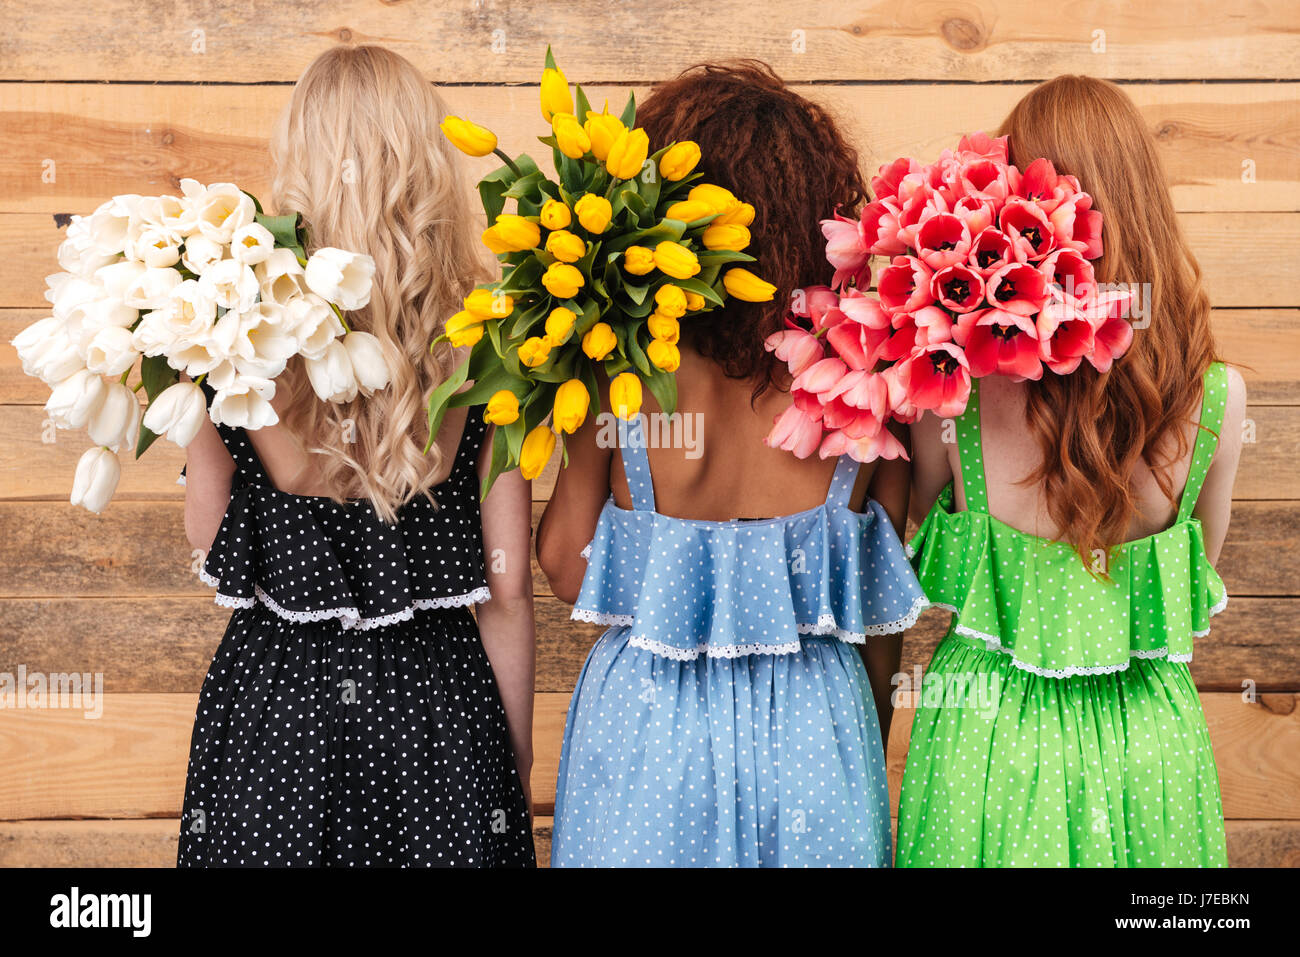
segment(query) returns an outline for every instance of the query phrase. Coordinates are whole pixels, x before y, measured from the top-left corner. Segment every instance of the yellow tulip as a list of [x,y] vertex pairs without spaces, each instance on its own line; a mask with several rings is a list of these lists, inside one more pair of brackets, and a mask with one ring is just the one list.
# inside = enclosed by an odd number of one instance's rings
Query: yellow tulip
[[649,317],[647,325],[653,339],[674,344],[678,343],[680,339],[680,324],[678,319],[656,311]]
[[724,224],[714,224],[706,228],[702,236],[702,241],[705,247],[710,250],[721,250],[740,251],[744,249],[750,244],[751,238],[748,228],[740,225]]
[[701,160],[701,151],[698,145],[692,141],[683,141],[673,145],[661,157],[659,161],[659,169],[662,176],[669,181],[678,181],[691,173]]
[[653,339],[648,345],[646,351],[647,356],[654,365],[663,371],[671,373],[677,371],[680,365],[680,351],[677,345],[663,339]]
[[655,267],[653,251],[645,247],[635,245],[627,247],[623,255],[623,267],[629,274],[640,276],[645,275],[652,271]]
[[550,230],[566,229],[572,221],[572,216],[569,207],[562,201],[550,199],[542,206],[539,216],[542,225]]
[[755,217],[755,209],[751,204],[739,202],[712,221],[711,225],[734,225],[747,227],[751,225]]
[[472,291],[464,300],[464,309],[479,320],[508,317],[513,311],[514,303],[512,297],[493,289],[481,288]]
[[570,263],[580,260],[586,252],[587,244],[582,238],[569,231],[561,229],[552,232],[547,238],[545,249],[561,262]]
[[559,261],[550,265],[544,273],[541,280],[543,285],[551,295],[561,299],[571,299],[585,284],[585,279],[581,271],[571,265]]
[[557,345],[564,341],[576,322],[576,314],[568,308],[561,306],[552,310],[545,323],[545,333],[547,338]]
[[535,368],[543,364],[549,356],[554,344],[544,337],[533,336],[528,338],[519,346],[518,355],[521,362],[529,368]]
[[500,240],[507,245],[509,252],[523,251],[535,248],[540,243],[540,226],[523,217],[513,214],[497,215],[495,224],[492,228]]
[[620,179],[631,179],[641,172],[649,150],[648,135],[640,128],[621,132],[611,146],[606,161],[606,168],[611,175]]
[[544,69],[540,89],[540,101],[542,114],[547,123],[551,123],[554,115],[558,113],[574,113],[573,101],[565,75],[560,69]]
[[701,310],[705,307],[706,301],[702,295],[688,291],[686,294],[686,300],[687,310],[692,312]]
[[584,195],[575,203],[574,210],[582,227],[593,234],[602,234],[608,226],[612,217],[612,207],[609,201],[600,195],[588,193]]
[[610,402],[616,415],[625,420],[630,420],[639,413],[643,399],[642,385],[640,379],[636,374],[629,372],[623,372],[616,376],[610,383]]
[[711,210],[716,213],[724,213],[738,205],[740,201],[731,192],[723,187],[711,184],[701,184],[692,188],[688,194],[688,199],[703,202],[710,206]]
[[520,471],[523,478],[528,481],[536,479],[541,473],[549,461],[555,449],[556,435],[548,426],[540,425],[531,430],[523,441],[520,457]]
[[598,322],[585,334],[582,340],[582,349],[589,358],[599,361],[607,357],[617,346],[617,337],[610,325],[603,322]]
[[713,215],[715,211],[710,204],[697,200],[684,200],[672,204],[665,210],[665,217],[683,222],[688,223]]
[[686,292],[674,284],[666,284],[658,289],[655,294],[656,311],[672,318],[679,318],[686,312],[687,306]]
[[591,149],[591,141],[587,133],[574,115],[570,113],[556,113],[553,119],[553,131],[560,151],[565,155],[574,159],[580,159]]
[[519,416],[519,407],[518,398],[508,390],[499,390],[489,398],[484,413],[484,421],[490,424],[501,426],[508,425],[517,420]]
[[440,125],[442,132],[457,148],[468,155],[478,157],[486,155],[494,151],[498,142],[495,134],[483,127],[453,115],[447,115]]
[[773,284],[766,282],[745,268],[735,267],[726,271],[723,275],[724,288],[730,296],[748,302],[767,302],[773,299],[776,288]]
[[619,136],[627,129],[619,118],[608,113],[588,112],[584,128],[590,140],[592,153],[602,162],[607,160],[610,149]]
[[445,333],[450,343],[457,348],[475,345],[484,335],[483,320],[466,311],[462,311],[457,313],[445,322]]
[[555,428],[564,433],[571,434],[577,430],[585,420],[590,402],[590,395],[586,386],[580,379],[572,378],[560,385],[555,396],[553,411],[553,423]]
[[654,261],[657,268],[672,278],[681,279],[691,278],[699,272],[701,267],[694,252],[675,242],[663,241],[656,246],[654,252]]
[[500,235],[495,227],[488,227],[481,235],[481,241],[493,254],[498,255],[513,251],[510,246]]

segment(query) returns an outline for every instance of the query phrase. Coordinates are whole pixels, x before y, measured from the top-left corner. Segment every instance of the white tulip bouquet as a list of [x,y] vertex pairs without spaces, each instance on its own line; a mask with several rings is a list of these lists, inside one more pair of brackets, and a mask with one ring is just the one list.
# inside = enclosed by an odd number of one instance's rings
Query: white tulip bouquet
[[[206,413],[214,423],[253,430],[275,424],[279,418],[271,404],[277,379],[293,356],[302,355],[312,387],[322,401],[347,402],[385,387],[391,378],[376,337],[349,329],[342,313],[368,304],[375,267],[371,257],[327,246],[306,257],[307,236],[299,215],[268,216],[254,197],[228,182],[205,186],[185,178],[181,196],[117,195],[88,216],[74,216],[57,254],[62,270],[46,279],[53,314],[26,328],[13,340],[25,373],[41,379],[53,390],[44,408],[57,428],[87,429],[94,446],[78,461],[71,501],[99,514],[108,503],[120,479],[119,448],[134,449],[136,459],[160,436],[184,448],[195,438]],[[205,381],[214,395],[210,405],[201,386]],[[148,402],[143,412],[137,394],[143,390]]]

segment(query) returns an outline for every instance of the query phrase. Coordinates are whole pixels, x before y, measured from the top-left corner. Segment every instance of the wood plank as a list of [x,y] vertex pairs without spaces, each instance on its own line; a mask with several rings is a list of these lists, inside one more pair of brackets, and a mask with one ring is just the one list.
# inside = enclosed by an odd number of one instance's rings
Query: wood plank
[[[0,710],[0,762],[12,771],[0,779],[0,819],[179,817],[196,695],[190,694],[106,694],[101,718],[90,725],[79,710]],[[1200,697],[1211,730],[1227,818],[1279,820],[1300,820],[1300,721],[1296,694],[1261,695],[1256,703],[1245,703],[1237,693],[1206,693]],[[536,696],[533,794],[540,813],[553,807],[560,745],[569,695],[549,692]],[[892,806],[895,810],[913,712],[901,709],[893,722],[888,760]]]
[[1300,826],[1293,822],[1265,821],[1230,821],[1225,823],[1230,867],[1254,867],[1293,868],[1300,867]]
[[[87,212],[113,194],[175,192],[182,175],[208,181],[234,181],[263,198],[268,198],[270,167],[266,141],[275,120],[290,95],[290,87],[233,85],[206,88],[199,97],[189,85],[13,83],[0,85],[0,130],[10,147],[0,162],[0,212]],[[1300,211],[1300,93],[1294,83],[1212,85],[1196,84],[1131,84],[1126,87],[1155,136],[1178,210]],[[870,171],[902,154],[932,158],[970,129],[995,130],[1027,88],[1023,84],[998,83],[971,87],[948,84],[796,86],[800,93],[826,106],[861,152],[863,168]],[[491,126],[508,152],[539,151],[534,137],[543,131],[533,87],[468,86],[442,88],[452,111]],[[650,87],[599,85],[588,90],[594,102],[622,103],[630,90],[642,101]],[[476,175],[492,167],[492,159],[465,161]],[[1253,181],[1242,182],[1244,161],[1253,163]]]
[[[37,820],[0,823],[0,867],[88,867],[111,868],[144,867],[170,868],[175,866],[180,822],[178,818],[119,820]],[[540,866],[548,866],[552,818],[539,816],[534,819],[534,839]]]
[[[11,13],[0,49],[0,80],[74,80],[292,81],[313,57],[336,43],[379,42],[405,55],[434,80],[464,82],[535,82],[547,43],[574,79],[657,79],[698,61],[761,56],[787,75],[802,79],[899,79],[1024,80],[1072,72],[1124,78],[1257,78],[1296,76],[1295,12],[1284,0],[1258,0],[1244,16],[1238,5],[1202,0],[1173,4],[1132,4],[1111,0],[1084,5],[1013,0],[971,0],[958,6],[881,0],[717,1],[704,11],[667,0],[649,0],[629,9],[599,0],[576,0],[560,5],[483,3],[470,8],[440,3],[381,4],[344,0],[326,5],[303,2],[259,2],[240,14],[194,0],[182,0],[161,9],[120,0],[109,0],[90,8],[57,2],[20,7]],[[680,29],[646,30],[646,24],[662,24]]]

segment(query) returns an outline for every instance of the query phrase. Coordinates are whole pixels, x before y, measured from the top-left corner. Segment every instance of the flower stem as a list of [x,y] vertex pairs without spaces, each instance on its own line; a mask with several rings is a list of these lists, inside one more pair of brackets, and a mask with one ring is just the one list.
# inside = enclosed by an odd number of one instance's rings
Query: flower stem
[[350,333],[352,331],[343,316],[343,314],[339,307],[335,303],[330,303],[331,307],[340,321],[344,328],[346,333]]
[[516,176],[523,176],[522,172],[512,159],[499,148],[497,148],[492,151],[500,157],[509,168],[513,171]]

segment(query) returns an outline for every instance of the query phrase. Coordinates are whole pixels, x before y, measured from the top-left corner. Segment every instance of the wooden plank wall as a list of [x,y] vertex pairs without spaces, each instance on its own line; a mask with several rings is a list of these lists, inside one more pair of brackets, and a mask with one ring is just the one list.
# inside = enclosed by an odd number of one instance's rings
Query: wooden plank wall
[[[1233,600],[1192,663],[1214,738],[1235,865],[1300,865],[1300,505],[1294,477],[1300,438],[1300,17],[1292,0],[1191,0],[1184,2],[1001,0],[925,3],[908,0],[711,0],[640,0],[369,2],[187,0],[163,5],[106,0],[94,6],[51,0],[7,9],[0,41],[0,446],[0,671],[103,672],[108,693],[98,721],[69,710],[0,710],[0,864],[165,864],[173,860],[189,733],[199,685],[226,618],[196,579],[182,527],[177,450],[162,446],[128,469],[114,505],[99,518],[65,504],[83,438],[65,433],[43,443],[43,386],[22,376],[7,340],[43,313],[42,277],[55,269],[56,213],[88,211],[112,193],[172,191],[180,176],[232,181],[266,193],[266,136],[298,73],[314,55],[336,43],[379,42],[401,51],[438,83],[455,111],[493,126],[510,152],[535,147],[537,70],[548,40],[571,78],[615,103],[696,60],[760,56],[835,111],[861,147],[868,169],[903,152],[929,156],[967,129],[993,129],[1031,82],[1068,71],[1123,81],[1158,139],[1179,213],[1206,272],[1223,352],[1247,367],[1252,432],[1237,485],[1233,524],[1220,566]],[[560,731],[569,692],[597,629],[572,622],[539,573],[535,578],[540,629],[536,777],[539,851],[546,852]],[[932,612],[906,639],[905,667],[925,662],[947,617]],[[888,756],[895,799],[911,720],[901,712]],[[554,480],[537,482],[538,514]]]

